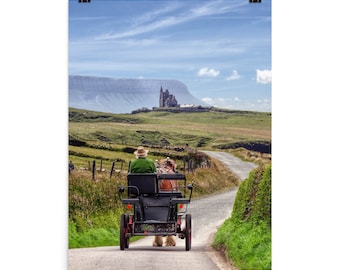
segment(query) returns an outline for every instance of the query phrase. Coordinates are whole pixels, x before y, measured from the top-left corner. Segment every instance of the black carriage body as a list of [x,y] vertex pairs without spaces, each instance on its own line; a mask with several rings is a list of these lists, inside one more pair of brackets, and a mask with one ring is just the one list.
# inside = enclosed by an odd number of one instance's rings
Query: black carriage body
[[141,196],[135,200],[133,199],[123,199],[123,203],[133,204],[133,215],[130,215],[132,219],[129,223],[133,225],[132,227],[133,231],[133,235],[174,235],[178,232],[178,228],[177,224],[180,225],[180,219],[179,219],[182,214],[177,211],[178,206],[176,200],[170,197],[163,197],[157,196],[151,197],[145,196]]
[[[190,203],[192,192],[192,187],[189,188],[191,192],[189,198],[186,198],[186,179],[184,174],[164,174],[158,175],[154,173],[141,174],[129,173],[127,177],[127,189],[128,197],[122,200],[122,204],[130,205],[132,213],[124,214],[123,221],[125,228],[121,228],[125,236],[124,240],[126,243],[126,237],[137,236],[144,236],[159,235],[163,236],[172,235],[178,235],[181,239],[185,238],[185,231],[181,228],[182,218],[186,212],[186,205]],[[182,185],[178,185],[178,188],[170,191],[164,191],[160,190],[160,182],[166,179],[180,181]],[[120,191],[124,193],[124,187],[120,187]]]

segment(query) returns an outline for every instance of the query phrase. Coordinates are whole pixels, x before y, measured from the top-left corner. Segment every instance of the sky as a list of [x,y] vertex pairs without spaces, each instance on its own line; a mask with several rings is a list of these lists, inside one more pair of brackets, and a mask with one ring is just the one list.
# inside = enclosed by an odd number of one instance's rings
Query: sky
[[85,75],[122,78],[171,79],[182,81],[192,95],[210,105],[222,108],[272,112],[272,79],[271,0],[252,4],[247,0],[177,1],[94,1],[81,4],[76,0],[69,3],[68,71],[70,75]]

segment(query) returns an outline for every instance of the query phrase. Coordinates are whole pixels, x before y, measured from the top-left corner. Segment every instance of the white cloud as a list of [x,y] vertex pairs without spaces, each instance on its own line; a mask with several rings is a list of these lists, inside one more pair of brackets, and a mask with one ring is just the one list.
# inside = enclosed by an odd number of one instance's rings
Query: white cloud
[[257,69],[256,72],[257,74],[256,78],[257,76],[257,82],[263,84],[271,83],[272,78],[272,74],[271,70],[261,70]]
[[247,100],[241,100],[241,99],[237,97],[231,98],[216,98],[206,97],[201,99],[203,101],[211,106],[218,107],[216,108],[221,108],[235,110],[247,110],[254,111],[271,112],[271,99],[269,98],[259,99],[250,101],[252,100],[245,101]]
[[229,81],[232,80],[237,80],[241,77],[240,76],[237,71],[238,70],[233,70],[230,76],[229,76],[225,79]]
[[202,102],[203,101],[208,104],[215,107],[221,108],[225,108],[230,107],[230,103],[224,98],[216,98],[204,97],[206,98],[202,98]]
[[220,72],[219,70],[216,70],[212,68],[203,67],[205,68],[201,68],[198,72],[197,75],[201,77],[203,76],[212,77],[216,77],[218,76]]
[[156,20],[158,16],[163,16],[163,15],[176,10],[177,9],[181,7],[181,6],[176,3],[171,3],[168,5],[164,6],[164,7],[157,10],[154,10],[141,15],[140,17],[134,18],[134,21],[131,27],[136,27],[143,24],[147,23],[154,20],[155,18]]
[[[158,30],[177,25],[201,18],[202,17],[221,14],[225,14],[234,10],[248,3],[244,2],[235,1],[226,3],[219,1],[214,2],[202,3],[199,2],[199,6],[188,10],[180,5],[174,5],[158,10],[146,13],[135,19],[132,26],[124,31],[116,33],[111,32],[98,37],[98,39],[116,39],[134,36]],[[175,17],[171,14],[167,15],[167,13],[175,10],[177,8],[182,8],[185,12],[178,12]]]

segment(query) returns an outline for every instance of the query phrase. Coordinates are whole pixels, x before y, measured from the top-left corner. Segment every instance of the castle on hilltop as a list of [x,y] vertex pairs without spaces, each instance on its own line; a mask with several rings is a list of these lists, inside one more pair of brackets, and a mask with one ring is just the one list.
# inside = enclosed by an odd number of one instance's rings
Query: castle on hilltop
[[[188,104],[186,104],[180,105],[173,94],[170,94],[169,90],[163,90],[162,86],[161,85],[159,100],[159,107],[154,107],[153,106],[152,111],[157,111],[178,112],[206,112],[210,111],[213,107],[204,107],[200,105]],[[132,114],[143,112],[147,112],[151,111],[150,109],[146,108],[142,108],[137,110],[132,111]]]
[[176,99],[175,96],[169,93],[168,89],[164,91],[163,90],[161,85],[160,94],[159,103],[159,107],[179,107],[180,105],[178,104]]

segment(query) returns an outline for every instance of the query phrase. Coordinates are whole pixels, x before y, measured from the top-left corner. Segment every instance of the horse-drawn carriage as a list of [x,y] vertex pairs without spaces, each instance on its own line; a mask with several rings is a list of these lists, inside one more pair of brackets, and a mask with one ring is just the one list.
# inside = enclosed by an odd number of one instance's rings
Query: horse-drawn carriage
[[[185,239],[185,250],[189,251],[191,247],[192,228],[191,215],[186,213],[187,207],[191,200],[193,185],[187,183],[185,175],[171,172],[172,173],[142,173],[144,174],[130,173],[127,176],[127,186],[120,186],[118,190],[122,193],[127,192],[127,198],[123,198],[121,202],[127,206],[127,212],[121,215],[120,226],[120,249],[123,250],[129,248],[129,241],[132,236],[154,236],[159,238],[164,236],[169,237],[177,236],[182,239]],[[189,196],[185,197],[188,190],[190,192]],[[185,224],[182,223],[184,218]]]

